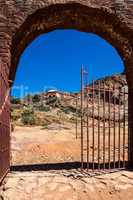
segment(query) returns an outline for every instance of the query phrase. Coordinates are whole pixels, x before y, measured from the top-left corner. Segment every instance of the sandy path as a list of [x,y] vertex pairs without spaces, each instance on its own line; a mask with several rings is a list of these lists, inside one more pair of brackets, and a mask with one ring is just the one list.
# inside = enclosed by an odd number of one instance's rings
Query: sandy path
[[[18,164],[53,163],[71,162],[80,161],[80,135],[77,140],[75,138],[75,128],[69,125],[66,126],[66,127],[59,129],[59,127],[54,129],[43,129],[40,127],[16,127],[15,131],[12,134],[11,140],[12,156],[12,164],[14,165]],[[94,146],[95,158],[96,163],[98,159],[98,139],[97,128],[95,128],[95,142]],[[92,143],[93,138],[92,137],[91,128],[89,131],[89,149],[90,161],[92,161],[93,144]],[[100,161],[103,162],[103,136],[101,127],[100,146]],[[105,159],[108,163],[108,131],[106,128],[106,132],[105,145],[106,155]],[[115,145],[116,162],[118,159],[118,126],[116,129],[116,147]],[[111,159],[113,162],[113,129],[111,129],[110,152],[111,150]],[[87,149],[86,132],[84,132],[84,161],[86,161],[87,156],[86,151]],[[121,135],[121,156],[121,160],[123,160],[123,135]],[[125,154],[126,153],[125,157],[127,157],[127,141],[128,137],[126,132]],[[78,133],[80,134],[80,128]],[[122,129],[121,132],[122,134]]]
[[17,127],[15,131],[15,132],[12,133],[11,145],[12,151],[12,164],[25,164],[44,163],[48,163],[65,162],[76,161],[80,161],[80,139],[76,140],[75,139],[75,129],[71,128],[72,129],[50,130],[44,129],[44,130],[40,127]]

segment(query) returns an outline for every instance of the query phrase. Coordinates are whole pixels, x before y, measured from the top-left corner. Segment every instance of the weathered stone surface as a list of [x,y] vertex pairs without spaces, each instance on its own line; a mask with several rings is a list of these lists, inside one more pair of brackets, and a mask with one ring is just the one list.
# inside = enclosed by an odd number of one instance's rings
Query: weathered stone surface
[[[57,175],[52,172],[19,172],[12,174],[12,173],[7,176],[6,183],[3,189],[0,190],[1,199],[16,200],[24,199],[27,200],[33,199],[34,200],[41,200],[45,199],[52,200],[63,200],[61,199],[70,200],[98,200],[103,200],[108,199],[115,200],[119,199],[124,200],[126,195],[126,199],[129,200],[133,199],[133,172],[128,172],[122,171],[124,172],[118,172],[99,176],[89,177],[84,176],[79,178],[71,177],[64,177],[59,171]],[[72,173],[71,171],[66,173]]]
[[122,57],[125,63],[127,74],[129,84],[133,87],[133,84],[131,80],[131,75],[133,63],[132,59],[133,55],[132,56],[133,40],[132,42],[133,34],[133,0],[74,0],[33,0],[0,0],[0,35],[2,32],[2,38],[0,38],[0,44],[3,44],[5,39],[5,34],[9,36],[8,42],[10,46],[5,46],[7,53],[7,55],[5,51],[5,56],[1,55],[2,49],[1,47],[0,52],[0,56],[3,57],[2,60],[10,65],[12,62],[10,73],[10,78],[14,79],[16,69],[19,58],[24,49],[34,38],[40,34],[53,30],[57,28],[72,28],[87,32],[93,32],[101,36],[111,43],[118,51]]
[[129,88],[129,145],[130,151],[129,160],[132,167],[133,167],[133,107],[133,38],[133,0],[0,0],[0,59],[3,65],[9,69],[9,79],[14,80],[18,62],[21,55],[25,48],[34,38],[43,33],[46,33],[55,29],[60,29],[64,28],[69,29],[76,29],[80,31],[89,32],[95,33],[102,37],[115,47],[121,56],[124,62],[125,66],[126,75]]

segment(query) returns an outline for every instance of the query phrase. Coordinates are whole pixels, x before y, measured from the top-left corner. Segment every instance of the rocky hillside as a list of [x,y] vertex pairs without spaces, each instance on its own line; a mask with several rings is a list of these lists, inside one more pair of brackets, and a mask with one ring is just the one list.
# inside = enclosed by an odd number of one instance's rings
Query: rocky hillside
[[60,98],[56,96],[49,96],[48,97],[46,93],[42,93],[40,94],[36,94],[33,96],[28,95],[28,96],[23,99],[20,99],[12,98],[12,122],[17,125],[40,125],[46,127],[52,123],[60,124],[65,123],[73,123],[75,119],[76,109],[75,101],[75,97],[74,94],[70,94],[64,95]]
[[120,89],[128,85],[127,84],[127,83],[125,74],[117,74],[112,76],[111,76],[103,78],[104,79],[99,79],[95,81],[95,85],[98,85],[99,80],[100,82],[100,83],[102,86],[105,82],[105,87],[109,87],[110,86],[113,90],[113,86],[115,86],[116,89]]
[[[77,116],[78,117],[80,121],[80,99],[79,99],[77,108],[77,112],[76,109],[76,95],[80,96],[80,92],[78,93],[66,93],[65,92],[58,94],[61,96],[52,96],[47,93],[42,93],[33,95],[33,96],[29,95],[27,96],[23,99],[12,98],[11,103],[12,101],[12,120],[13,124],[20,125],[40,125],[46,128],[50,125],[53,124],[74,123]],[[120,74],[116,75],[95,81],[95,88],[98,88],[99,80],[100,82],[100,86],[102,90],[104,83],[107,90],[110,85],[110,89],[112,90],[112,94],[111,99],[116,99],[116,102],[118,105],[120,100],[122,106],[123,102],[123,97],[119,95],[119,91],[124,91],[128,92],[128,89],[126,79],[124,74]],[[108,103],[108,92],[106,89],[106,103]],[[95,94],[95,106],[97,107],[97,97]],[[97,119],[97,110],[96,108],[95,116]],[[92,113],[90,108],[90,116],[91,118]],[[103,92],[101,89],[101,96],[103,96]],[[126,105],[127,103],[127,96],[129,95],[126,95]],[[101,111],[101,119],[103,115]],[[91,109],[91,100],[90,102],[90,107]],[[91,94],[89,98],[92,98]],[[114,85],[115,87],[115,93],[114,90]],[[92,86],[91,84],[88,86]]]

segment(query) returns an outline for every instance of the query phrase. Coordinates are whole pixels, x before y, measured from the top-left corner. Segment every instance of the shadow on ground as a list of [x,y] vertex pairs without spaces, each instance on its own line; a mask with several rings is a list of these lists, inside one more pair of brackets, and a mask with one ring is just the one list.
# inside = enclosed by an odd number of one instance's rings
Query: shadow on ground
[[[41,171],[58,170],[66,170],[77,169],[81,168],[81,162],[66,162],[64,163],[56,163],[40,164],[35,164],[19,165],[15,165],[10,167],[10,170],[13,171]],[[117,161],[115,164],[115,169],[120,169],[125,168],[126,165],[127,168],[127,164],[126,162],[124,167],[123,166],[123,162],[120,162],[120,167]],[[99,169],[98,163],[89,163],[89,169]],[[110,169],[114,169],[114,163],[112,163],[114,162],[110,163]],[[107,163],[105,163],[105,169],[109,169],[109,164]],[[83,163],[85,164],[83,166],[85,170],[87,167],[87,163]],[[103,169],[103,165],[101,162],[100,167],[100,169]]]

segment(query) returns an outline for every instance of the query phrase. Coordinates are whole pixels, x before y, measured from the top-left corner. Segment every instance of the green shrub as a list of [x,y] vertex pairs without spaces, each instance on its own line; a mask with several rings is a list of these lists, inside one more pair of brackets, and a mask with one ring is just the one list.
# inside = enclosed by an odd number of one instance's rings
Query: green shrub
[[37,94],[33,96],[32,99],[33,103],[37,103],[40,102],[41,98],[40,95]]
[[25,101],[28,102],[32,102],[32,97],[33,99],[32,95],[28,94],[25,98]]
[[11,104],[20,104],[21,102],[21,100],[20,99],[15,97],[11,97]]
[[46,112],[50,111],[50,107],[48,106],[46,106],[42,104],[38,107],[39,111],[43,111]]
[[20,117],[17,113],[13,112],[11,112],[11,120],[13,121],[17,121]]
[[46,105],[49,105],[53,107],[59,107],[61,104],[60,99],[58,97],[54,96],[52,97],[47,98]]
[[67,107],[61,107],[62,112],[66,113],[64,114],[69,114],[70,112],[69,108]]
[[76,117],[75,118],[74,116],[70,118],[70,122],[75,123],[76,123],[77,120]]
[[46,122],[45,121],[42,125],[42,129],[48,129],[48,125],[50,125]]
[[75,108],[72,106],[64,106],[66,107],[61,107],[61,109],[65,114],[69,114],[70,112],[75,113],[76,113],[76,108]]
[[25,125],[35,125],[35,118],[34,111],[30,109],[27,109],[23,111],[22,116],[22,123]]

